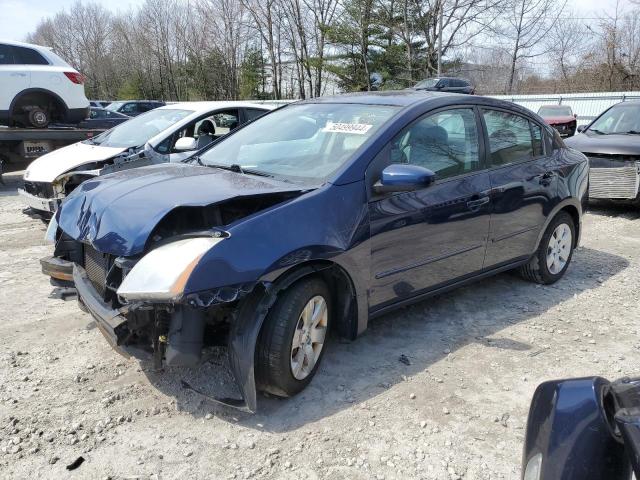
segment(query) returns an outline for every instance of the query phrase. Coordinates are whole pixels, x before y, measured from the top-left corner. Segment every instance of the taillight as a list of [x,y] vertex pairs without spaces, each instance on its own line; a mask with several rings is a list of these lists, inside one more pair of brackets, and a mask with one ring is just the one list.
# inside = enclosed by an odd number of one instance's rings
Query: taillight
[[85,77],[81,74],[77,72],[71,72],[65,71],[64,73],[65,75],[72,83],[80,85],[84,84],[85,80]]

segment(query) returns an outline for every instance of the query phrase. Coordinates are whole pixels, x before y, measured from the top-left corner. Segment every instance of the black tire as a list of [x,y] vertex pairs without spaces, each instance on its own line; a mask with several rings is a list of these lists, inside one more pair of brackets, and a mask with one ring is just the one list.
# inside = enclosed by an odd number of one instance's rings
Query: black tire
[[28,110],[28,121],[30,125],[36,128],[46,128],[51,120],[49,111],[45,109],[38,107],[33,107]]
[[[567,212],[562,211],[558,213],[548,226],[540,242],[538,249],[529,262],[519,269],[519,274],[526,280],[541,284],[552,284],[558,281],[565,273],[570,264],[575,246],[576,238],[576,231],[573,219]],[[554,274],[549,269],[547,265],[547,253],[553,232],[562,224],[566,224],[569,228],[571,232],[571,244],[569,254],[565,265],[560,271]]]
[[316,362],[309,374],[302,380],[295,378],[291,368],[292,348],[293,338],[304,307],[314,296],[322,296],[326,302],[327,312],[327,333],[331,325],[332,305],[330,291],[325,282],[317,277],[307,277],[297,282],[281,293],[266,317],[257,341],[255,367],[257,389],[281,397],[290,397],[302,391],[309,383],[315,374],[321,362],[329,335],[325,335],[324,343]]

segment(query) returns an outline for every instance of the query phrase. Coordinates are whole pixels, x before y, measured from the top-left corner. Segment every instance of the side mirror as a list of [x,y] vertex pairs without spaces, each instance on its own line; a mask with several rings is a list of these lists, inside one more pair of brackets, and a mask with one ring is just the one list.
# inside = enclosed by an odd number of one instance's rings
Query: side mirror
[[577,119],[578,117],[577,113],[575,113],[574,112],[573,117]]
[[197,149],[197,142],[195,138],[191,137],[181,137],[176,143],[174,147],[175,151],[191,151]]
[[374,192],[379,194],[393,192],[413,191],[419,189],[427,187],[435,181],[436,175],[433,171],[417,165],[403,164],[391,164],[382,171],[381,179],[373,185]]
[[581,125],[577,127],[577,132],[580,133],[584,132],[587,128],[587,126],[585,125]]

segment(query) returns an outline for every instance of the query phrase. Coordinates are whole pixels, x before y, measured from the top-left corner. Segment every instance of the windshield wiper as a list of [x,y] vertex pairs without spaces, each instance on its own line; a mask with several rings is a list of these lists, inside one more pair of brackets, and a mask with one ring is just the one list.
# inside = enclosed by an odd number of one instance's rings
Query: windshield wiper
[[588,130],[596,133],[602,135],[606,135],[609,133],[606,133],[600,130],[591,128],[589,129]]
[[183,163],[189,163],[195,161],[198,165],[202,166],[206,166],[202,161],[198,155],[194,155],[192,156],[187,158],[181,161]]
[[622,133],[626,134],[635,135],[636,135],[640,134],[640,131],[632,130],[630,130]]
[[198,157],[198,163],[201,165],[213,168],[216,168],[237,173],[258,176],[272,178],[274,178],[274,175],[261,171],[252,169],[248,169],[243,167],[238,164],[233,164],[229,165],[208,163],[203,163]]

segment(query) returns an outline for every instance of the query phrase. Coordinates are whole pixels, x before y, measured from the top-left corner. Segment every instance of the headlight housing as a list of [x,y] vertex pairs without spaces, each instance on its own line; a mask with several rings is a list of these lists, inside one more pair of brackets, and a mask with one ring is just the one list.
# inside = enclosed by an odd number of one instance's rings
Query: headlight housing
[[58,225],[58,223],[56,218],[56,214],[54,213],[49,223],[44,237],[45,241],[49,243],[55,244],[56,236]]
[[196,237],[176,241],[161,246],[152,250],[136,263],[117,290],[118,295],[127,300],[149,300],[176,301],[182,294],[187,281],[194,268],[205,253],[224,238]]

